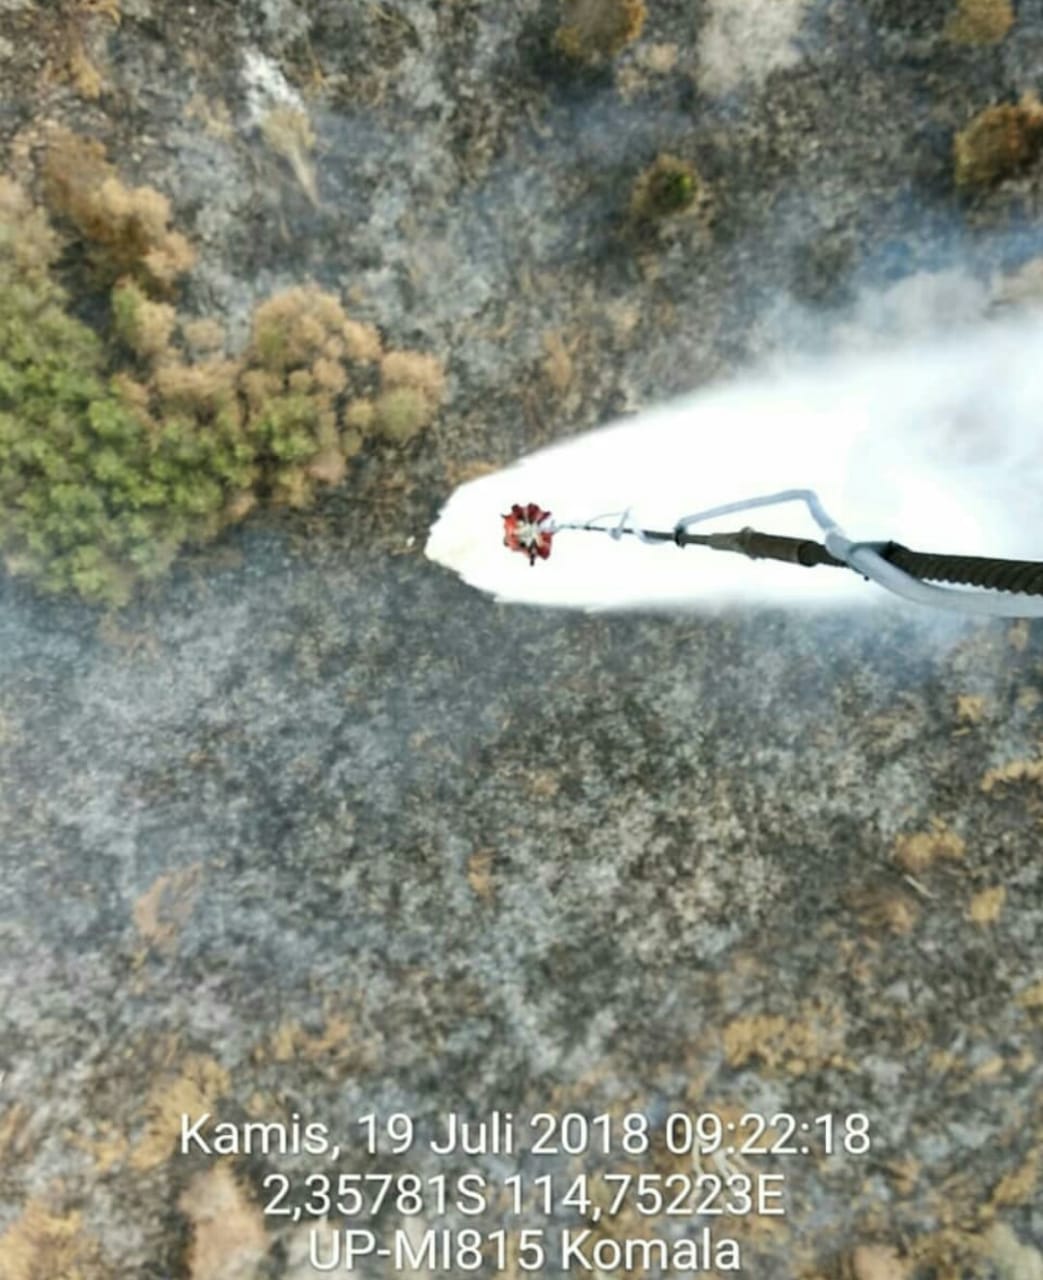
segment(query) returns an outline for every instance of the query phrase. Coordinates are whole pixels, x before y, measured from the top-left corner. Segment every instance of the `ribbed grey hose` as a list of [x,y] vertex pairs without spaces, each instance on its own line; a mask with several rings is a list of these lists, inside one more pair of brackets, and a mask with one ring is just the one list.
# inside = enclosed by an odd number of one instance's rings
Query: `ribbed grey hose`
[[[675,527],[682,532],[695,523],[741,511],[793,501],[803,501],[824,533],[824,542],[829,551],[857,571],[892,593],[918,604],[953,612],[1007,618],[1043,618],[1043,599],[1019,593],[995,593],[938,586],[922,582],[882,558],[878,552],[887,542],[851,541],[828,514],[814,490],[792,489],[723,505],[683,517]],[[612,532],[618,536],[629,516],[625,511],[619,526]]]

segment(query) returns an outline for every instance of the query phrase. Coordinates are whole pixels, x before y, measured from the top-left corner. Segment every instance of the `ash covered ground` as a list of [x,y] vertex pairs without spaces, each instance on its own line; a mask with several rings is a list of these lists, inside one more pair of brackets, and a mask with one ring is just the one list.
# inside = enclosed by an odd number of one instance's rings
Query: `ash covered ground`
[[[786,1176],[786,1216],[736,1215],[711,1227],[740,1243],[745,1271],[760,1277],[1035,1277],[1043,1271],[1038,1165],[1043,1151],[1043,872],[1040,865],[1041,632],[1025,623],[940,621],[900,605],[826,618],[748,609],[709,619],[570,616],[496,606],[423,560],[425,531],[456,483],[534,447],[789,351],[868,345],[986,316],[1036,297],[1041,172],[1030,137],[983,180],[958,182],[953,140],[979,112],[1033,90],[1043,69],[1043,20],[1036,5],[758,2],[656,3],[621,48],[571,58],[560,34],[585,6],[251,2],[66,4],[54,10],[0,2],[1,133],[10,163],[28,166],[47,120],[102,138],[128,177],[164,190],[200,256],[184,304],[245,337],[248,307],[275,287],[315,278],[390,340],[437,354],[450,387],[434,426],[404,447],[365,449],[342,484],[306,513],[258,514],[116,615],[41,597],[10,579],[0,596],[0,1277],[308,1277],[311,1219],[266,1211],[279,1173],[303,1206],[309,1173],[480,1174],[493,1191],[477,1219],[427,1206],[421,1224],[505,1232],[512,1242],[500,1273],[520,1275],[519,1231],[543,1230],[552,1274],[562,1231],[584,1229],[594,1206],[511,1207],[504,1179],[615,1174],[692,1175],[693,1162],[654,1141],[646,1153],[436,1157],[427,1143],[447,1114],[512,1113],[531,1147],[533,1114],[644,1115],[658,1134],[670,1113],[814,1117],[868,1115],[870,1151],[733,1158],[727,1169]],[[343,1156],[177,1151],[181,1115],[234,1123],[311,1120],[344,1137]],[[699,206],[671,217],[634,218],[635,184],[665,154],[699,175]],[[264,145],[257,114],[284,92],[305,104],[317,143],[295,156]],[[642,1214],[631,1203],[594,1223],[591,1242],[691,1235],[703,1220]],[[395,1112],[416,1120],[412,1151],[365,1156],[356,1119]],[[384,1241],[402,1222],[387,1209],[363,1224]],[[368,1259],[360,1275],[394,1275],[391,1259]]]

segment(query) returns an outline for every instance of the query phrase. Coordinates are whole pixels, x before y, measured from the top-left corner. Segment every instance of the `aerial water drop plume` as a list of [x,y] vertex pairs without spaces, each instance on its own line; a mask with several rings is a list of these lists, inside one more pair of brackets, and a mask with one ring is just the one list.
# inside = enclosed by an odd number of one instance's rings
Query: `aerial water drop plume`
[[[790,488],[814,489],[831,518],[853,539],[894,540],[919,551],[1043,561],[1043,317],[1021,315],[1016,322],[993,323],[881,353],[835,356],[714,386],[524,457],[508,468],[462,485],[451,495],[429,535],[427,556],[500,601],[588,609],[682,608],[710,613],[729,606],[869,607],[890,599],[882,588],[846,568],[805,568],[711,551],[577,530],[556,533],[552,555],[533,564],[503,546],[503,516],[515,504],[536,503],[562,524],[629,510],[631,522],[647,529],[672,529],[686,514]],[[715,519],[697,527],[700,533],[752,525],[766,531],[821,540],[821,533],[803,504],[793,503]]]

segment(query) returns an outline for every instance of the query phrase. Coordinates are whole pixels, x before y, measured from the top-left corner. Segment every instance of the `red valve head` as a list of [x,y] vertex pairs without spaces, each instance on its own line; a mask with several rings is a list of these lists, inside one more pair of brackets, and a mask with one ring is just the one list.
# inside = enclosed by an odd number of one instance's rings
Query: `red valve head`
[[545,527],[552,513],[542,510],[535,502],[526,505],[516,504],[512,505],[510,512],[502,517],[504,522],[504,545],[511,550],[518,551],[528,556],[532,566],[537,558],[546,559],[550,556],[553,535],[551,530]]

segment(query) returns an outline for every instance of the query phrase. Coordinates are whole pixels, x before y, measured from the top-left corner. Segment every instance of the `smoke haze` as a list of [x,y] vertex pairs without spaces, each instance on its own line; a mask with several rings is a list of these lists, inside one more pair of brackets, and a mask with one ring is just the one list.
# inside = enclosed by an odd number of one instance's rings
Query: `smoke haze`
[[[431,531],[426,554],[476,587],[508,602],[594,609],[677,607],[711,612],[728,605],[873,606],[888,599],[880,588],[847,571],[748,561],[738,556],[566,530],[557,535],[551,560],[534,565],[502,547],[500,515],[514,502],[537,502],[563,523],[629,509],[643,528],[670,529],[687,513],[791,487],[815,488],[831,516],[854,538],[896,540],[923,551],[1035,558],[1043,541],[1039,496],[1043,479],[1043,388],[1036,369],[1043,354],[1043,319],[1033,314],[976,326],[942,338],[908,340],[888,351],[820,357],[717,385],[528,456],[510,467],[459,487]],[[820,532],[802,505],[791,504],[709,521],[701,531],[753,525],[765,531],[819,538]]]

